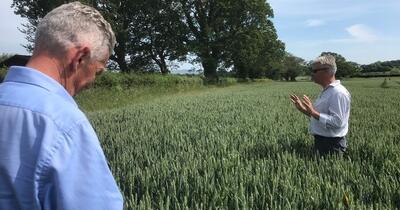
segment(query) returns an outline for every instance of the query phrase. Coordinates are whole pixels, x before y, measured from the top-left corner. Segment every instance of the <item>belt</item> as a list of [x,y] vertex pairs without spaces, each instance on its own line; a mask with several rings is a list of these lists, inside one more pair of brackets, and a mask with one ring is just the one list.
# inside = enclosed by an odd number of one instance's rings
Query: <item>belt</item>
[[322,139],[331,140],[340,140],[346,137],[342,136],[344,137],[327,137],[318,135],[314,135],[314,137],[318,140],[324,140]]

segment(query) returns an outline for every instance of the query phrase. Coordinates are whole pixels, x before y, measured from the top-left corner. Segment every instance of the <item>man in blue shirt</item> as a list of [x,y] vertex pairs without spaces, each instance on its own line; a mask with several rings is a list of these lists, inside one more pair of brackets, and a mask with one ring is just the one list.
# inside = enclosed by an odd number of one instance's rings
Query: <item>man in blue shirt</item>
[[16,66],[10,68],[4,80],[0,85],[0,210],[12,210],[16,209],[29,210],[52,209],[80,210],[99,209],[110,210],[123,208],[123,202],[121,194],[108,166],[97,136],[85,115],[80,111],[72,96],[88,86],[94,79],[96,75],[102,72],[115,44],[115,36],[109,23],[105,21],[98,11],[78,2],[74,2],[55,8],[42,19],[37,28],[34,53],[25,68]]

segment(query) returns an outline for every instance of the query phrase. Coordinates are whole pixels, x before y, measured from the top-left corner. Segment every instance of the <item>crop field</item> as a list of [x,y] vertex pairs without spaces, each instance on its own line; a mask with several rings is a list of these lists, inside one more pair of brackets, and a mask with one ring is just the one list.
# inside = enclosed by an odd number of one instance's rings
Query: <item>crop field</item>
[[[244,84],[221,88],[212,88],[154,97],[150,100],[143,100],[118,108],[87,112],[90,119],[99,137],[112,171],[123,194],[126,209],[347,209],[395,209],[400,207],[400,78],[391,78],[383,88],[381,79],[353,79],[342,82],[352,94],[352,106],[348,139],[349,146],[348,153],[342,158],[335,156],[321,158],[313,155],[313,139],[308,132],[308,118],[297,111],[288,98],[289,94],[306,94],[315,100],[321,88],[312,82],[267,82],[251,84]],[[109,101],[119,97],[117,93]]]

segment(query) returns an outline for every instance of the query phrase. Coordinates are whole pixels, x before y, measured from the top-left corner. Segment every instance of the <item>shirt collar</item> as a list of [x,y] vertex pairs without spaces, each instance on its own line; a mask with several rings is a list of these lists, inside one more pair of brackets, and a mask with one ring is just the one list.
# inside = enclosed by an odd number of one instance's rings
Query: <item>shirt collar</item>
[[45,89],[50,92],[54,93],[76,106],[78,106],[72,97],[60,83],[50,77],[35,69],[27,67],[19,66],[11,66],[3,82],[13,82],[24,83],[32,85],[38,86]]
[[341,84],[340,80],[336,80],[334,81],[330,84],[328,85],[334,87],[340,85]]
[[334,81],[328,85],[328,86],[323,89],[323,91],[324,91],[330,88],[331,87],[335,87],[341,84],[340,81],[341,80],[336,80]]

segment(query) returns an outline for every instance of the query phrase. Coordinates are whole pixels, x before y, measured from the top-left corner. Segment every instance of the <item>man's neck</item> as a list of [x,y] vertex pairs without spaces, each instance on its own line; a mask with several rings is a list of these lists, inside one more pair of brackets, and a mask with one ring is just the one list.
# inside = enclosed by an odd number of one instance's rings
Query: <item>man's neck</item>
[[68,72],[65,72],[65,68],[61,62],[57,59],[44,53],[40,53],[42,54],[33,55],[26,65],[26,66],[37,70],[57,81],[59,83],[72,95],[74,91],[70,90],[70,88],[68,88],[73,86],[69,84],[68,83],[68,75],[64,75]]
[[324,89],[325,89],[331,84],[335,81],[336,81],[336,80],[335,76],[333,76],[323,82],[321,85],[323,88]]

